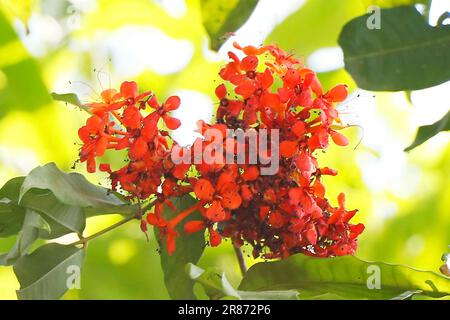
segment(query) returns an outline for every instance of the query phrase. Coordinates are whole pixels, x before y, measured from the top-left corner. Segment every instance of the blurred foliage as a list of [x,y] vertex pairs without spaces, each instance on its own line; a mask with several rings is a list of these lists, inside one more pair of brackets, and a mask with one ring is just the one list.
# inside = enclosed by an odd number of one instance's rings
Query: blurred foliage
[[450,193],[450,187],[448,180],[450,173],[450,151],[448,147],[445,152],[435,163],[424,168],[427,172],[420,192],[415,199],[397,199],[400,209],[396,216],[385,220],[381,228],[362,239],[360,245],[359,256],[368,259],[380,259],[395,263],[403,263],[407,262],[421,268],[426,268],[437,271],[442,263],[437,258],[446,252],[446,243],[450,243],[450,217],[448,213],[449,199],[446,195]]
[[291,15],[275,28],[268,38],[268,42],[275,42],[281,47],[287,50],[292,50],[297,56],[306,57],[318,49],[325,47],[337,46],[337,41],[339,33],[343,26],[351,19],[365,13],[366,7],[360,1],[348,0],[309,0],[297,11]]
[[[158,1],[138,0],[97,0],[92,8],[80,10],[78,27],[70,27],[72,11],[68,10],[72,5],[69,1],[39,0],[33,8],[33,17],[47,17],[61,29],[61,36],[57,44],[45,44],[43,55],[30,54],[29,41],[36,31],[30,23],[30,35],[23,32],[28,15],[12,14],[0,0],[0,185],[15,176],[25,175],[35,166],[54,161],[64,171],[69,171],[78,154],[77,129],[87,116],[74,107],[50,100],[49,92],[65,93],[77,91],[84,102],[107,82],[99,80],[99,69],[109,66],[108,75],[113,86],[125,79],[118,70],[118,62],[110,49],[99,44],[104,43],[119,30],[130,25],[155,28],[174,39],[187,41],[193,46],[193,53],[185,67],[169,73],[161,74],[145,66],[133,77],[143,87],[150,88],[162,98],[177,90],[192,90],[200,92],[214,99],[215,78],[221,62],[217,59],[210,59],[207,50],[207,32],[202,23],[201,0],[186,0],[185,12],[180,16],[171,15]],[[383,153],[363,143],[354,151],[361,134],[356,127],[346,130],[354,145],[344,148],[332,147],[321,159],[325,165],[339,169],[339,175],[332,179],[327,179],[329,198],[333,199],[343,190],[348,196],[348,206],[360,209],[359,219],[366,224],[367,229],[360,239],[359,257],[369,260],[379,260],[437,271],[442,263],[440,259],[450,241],[450,218],[448,214],[450,186],[448,180],[450,173],[450,148],[425,145],[407,155],[407,166],[418,168],[418,188],[405,195],[398,195],[386,186],[381,190],[370,189],[360,159],[368,157],[378,164],[382,161]],[[148,243],[136,223],[130,223],[91,242],[85,258],[80,290],[69,290],[64,299],[168,299],[169,295],[165,287],[156,238],[149,232],[150,239]],[[275,28],[266,42],[276,42],[282,47],[306,59],[318,49],[337,46],[338,35],[343,25],[351,19],[365,13],[367,3],[351,0],[309,0]],[[415,129],[411,122],[410,110],[405,110],[392,94],[383,93],[376,97],[377,111],[392,135],[406,146],[413,138]],[[230,242],[225,242],[218,248],[206,248],[198,264],[203,270],[213,265],[224,272],[231,285],[236,288],[241,278]],[[0,299],[15,299],[19,285],[10,267],[0,267]],[[347,83],[355,90],[356,85],[344,68],[319,74],[324,87],[328,88],[337,83]],[[85,234],[92,234],[119,220],[118,216],[99,216],[88,219]],[[0,240],[0,252],[5,252],[16,242],[15,237]],[[396,212],[391,215],[383,214],[383,204],[393,204]],[[103,174],[87,176],[91,181],[106,184]],[[93,85],[94,90],[76,84],[77,80]],[[395,1],[369,1],[383,6]],[[74,170],[85,173],[84,168],[78,165]],[[385,138],[379,144],[389,144],[391,139]],[[112,164],[120,165],[117,159],[108,159]],[[247,255],[249,265],[257,263]],[[75,240],[69,238],[63,239],[67,244]]]
[[235,31],[245,23],[253,11],[258,1],[256,0],[202,0],[202,13],[203,23],[210,38],[210,45],[212,49],[217,51],[227,38],[227,33],[232,33]]
[[[29,56],[14,30],[1,10],[0,12],[0,113],[0,117],[4,116],[8,111],[17,109],[32,110],[50,103],[50,98],[41,76],[40,70],[36,62]],[[25,82],[23,78],[25,74],[27,78]]]
[[0,0],[0,4],[5,10],[7,15],[11,18],[15,17],[20,19],[26,26],[34,8],[35,10],[36,0],[23,0],[19,1],[9,0]]

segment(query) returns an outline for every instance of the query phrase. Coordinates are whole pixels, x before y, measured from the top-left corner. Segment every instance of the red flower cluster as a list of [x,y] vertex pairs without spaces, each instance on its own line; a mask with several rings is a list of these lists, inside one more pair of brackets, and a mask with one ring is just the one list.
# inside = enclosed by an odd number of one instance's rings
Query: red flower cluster
[[[109,164],[100,164],[100,170],[110,173],[113,190],[119,186],[133,197],[144,199],[156,194],[165,174],[173,170],[173,165],[170,160],[170,142],[167,131],[158,129],[158,123],[161,118],[169,130],[180,127],[180,121],[170,116],[169,112],[178,108],[181,100],[175,96],[169,97],[166,102],[160,105],[155,96],[150,92],[139,94],[136,82],[125,82],[121,85],[120,92],[112,89],[102,92],[102,102],[97,102],[86,105],[87,109],[92,115],[87,121],[86,125],[79,129],[79,136],[84,144],[80,152],[80,161],[87,161],[87,168],[89,172],[94,172],[96,168],[95,158],[103,155],[107,149],[119,150],[127,149],[129,161],[125,166],[116,171],[112,171]],[[154,111],[145,116],[141,113],[149,106]]]
[[[210,246],[218,246],[223,238],[230,238],[237,247],[249,242],[253,247],[253,255],[268,258],[282,258],[298,252],[319,257],[353,254],[357,247],[357,237],[364,229],[364,225],[348,223],[357,211],[345,209],[345,196],[341,193],[338,198],[339,207],[333,207],[326,198],[322,176],[335,176],[337,172],[329,168],[320,168],[313,152],[328,148],[330,136],[336,145],[348,145],[348,139],[334,128],[339,119],[334,104],[347,98],[346,85],[339,85],[324,93],[316,74],[302,65],[297,59],[275,46],[241,47],[235,43],[236,48],[243,52],[244,58],[240,59],[236,54],[229,52],[230,62],[218,73],[225,82],[216,88],[216,96],[220,101],[214,125],[199,121],[199,132],[203,137],[196,140],[191,148],[182,148],[172,141],[168,132],[157,128],[160,118],[170,130],[180,127],[180,121],[170,116],[170,111],[177,109],[180,104],[179,97],[171,97],[161,106],[151,92],[138,94],[135,82],[123,82],[120,92],[109,90],[102,93],[103,102],[87,105],[92,115],[78,133],[84,144],[80,153],[80,161],[87,161],[89,172],[95,171],[95,158],[103,155],[106,149],[127,149],[129,161],[125,167],[113,172],[107,164],[100,165],[101,170],[109,172],[114,190],[119,186],[133,197],[141,199],[156,197],[155,209],[142,224],[143,231],[148,223],[158,228],[165,239],[169,253],[175,251],[176,226],[194,211],[200,211],[202,219],[184,223],[184,231],[188,233],[208,231]],[[260,157],[256,163],[249,161],[252,151],[248,140],[242,143],[233,132],[238,130],[251,131],[258,136],[264,132],[270,136],[274,129],[279,133],[279,165],[274,175],[262,174],[273,146],[258,145],[256,152]],[[191,192],[199,201],[167,222],[162,213],[163,204],[171,205],[169,198],[183,195]],[[213,150],[214,161],[197,161],[199,151]],[[226,159],[235,159],[244,153],[246,161],[229,163]],[[198,177],[187,177],[187,171],[194,166]],[[183,154],[187,156],[187,162],[174,161]],[[144,115],[148,106],[153,112]]]

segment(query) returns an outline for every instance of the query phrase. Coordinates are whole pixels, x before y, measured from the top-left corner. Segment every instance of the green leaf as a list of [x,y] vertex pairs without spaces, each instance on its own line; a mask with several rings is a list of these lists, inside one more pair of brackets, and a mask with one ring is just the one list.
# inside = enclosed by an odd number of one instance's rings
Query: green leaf
[[16,177],[6,182],[0,190],[0,200],[6,198],[13,201],[17,201],[19,196],[20,188],[25,178],[26,177]]
[[[347,256],[332,258],[317,258],[298,254],[281,261],[257,263],[250,268],[241,283],[239,290],[257,291],[294,289],[299,291],[301,299],[309,299],[326,294],[337,295],[345,299],[391,299],[399,296],[407,291],[421,290],[422,294],[434,297],[442,297],[450,294],[450,279],[430,271],[420,271],[406,266],[389,264],[380,262],[369,262],[363,261],[353,256]],[[379,290],[376,280],[379,280]]]
[[[180,234],[176,239],[176,250],[170,257],[167,253],[165,241],[161,241],[160,245],[161,255],[161,265],[164,272],[164,280],[170,296],[174,299],[196,299],[192,290],[194,283],[185,273],[184,268],[187,263],[197,263],[201,256],[205,247],[205,242],[204,233],[200,232],[192,234],[185,234],[183,227],[184,223],[191,220],[200,220],[201,216],[199,212],[195,211],[174,229]],[[197,203],[195,199],[189,195],[185,195],[182,197],[176,198],[171,200],[178,210],[176,212],[164,205],[163,216],[167,221],[181,212],[191,207]],[[156,238],[159,239],[160,235],[156,227],[154,228]]]
[[88,210],[87,216],[91,216],[96,214],[111,213],[132,214],[136,208],[129,205],[107,189],[90,183],[83,175],[76,173],[65,173],[59,170],[54,163],[50,163],[33,169],[25,179],[20,190],[19,200],[19,204],[21,204],[25,194],[29,191],[33,189],[49,190],[53,193],[57,200],[66,205],[84,208]]
[[[0,256],[0,264],[10,265],[16,259],[27,252],[36,239],[53,239],[74,232],[81,235],[84,230],[87,216],[111,213],[118,213],[129,216],[135,213],[136,208],[105,188],[90,184],[82,175],[74,173],[66,174],[61,171],[52,163],[32,170],[27,177],[21,177],[10,180],[0,189],[0,237],[7,237],[18,233],[17,241],[9,253]],[[34,223],[30,223],[30,215],[35,218],[45,223],[46,227],[40,227]]]
[[450,110],[443,118],[433,124],[419,127],[416,137],[413,143],[403,151],[409,151],[415,148],[442,131],[446,131],[450,130]]
[[51,95],[54,100],[63,102],[71,104],[76,106],[82,108],[83,106],[82,102],[81,102],[76,94],[72,93],[68,93],[60,94],[52,92]]
[[17,205],[18,196],[24,177],[18,177],[10,180],[0,189],[0,237],[8,237],[18,233],[22,227],[25,215],[25,210]]
[[0,202],[0,237],[3,238],[9,237],[19,232],[25,216],[25,212],[22,208],[12,205],[14,204]]
[[73,246],[67,246],[53,243],[42,246],[29,255],[24,256],[17,261],[14,265],[14,271],[20,284],[20,290],[17,291],[18,298],[23,300],[32,299],[58,299],[69,289],[68,287],[72,268],[81,268],[84,256],[83,250]]
[[43,238],[47,239],[56,238],[71,232],[82,233],[85,226],[85,215],[82,208],[63,204],[54,196],[51,191],[35,189],[28,191],[21,201],[20,207],[17,202],[19,197],[21,187],[26,177],[20,177],[9,180],[0,190],[0,237],[7,237],[18,233],[22,226],[26,210],[30,209],[42,215],[50,226],[50,232],[43,230],[39,230],[39,238]]
[[224,299],[253,300],[297,300],[299,292],[295,290],[273,290],[256,292],[258,291],[239,291],[233,288],[231,284],[228,281],[224,273],[220,273],[217,269],[211,268],[204,270],[190,263],[186,265],[186,271],[190,278],[201,284],[209,298],[213,300]]
[[229,32],[234,32],[245,23],[250,16],[258,2],[258,0],[201,0],[202,8],[202,17],[204,26],[210,38],[211,44],[211,49],[217,51],[226,40],[226,34]]
[[9,265],[13,264],[16,260],[27,253],[31,247],[33,243],[37,240],[39,236],[39,232],[42,230],[46,231],[50,234],[50,227],[46,221],[37,213],[31,210],[27,210],[25,216],[22,228],[19,233],[17,237],[16,241],[11,250],[7,253],[0,255],[0,265]]
[[369,30],[366,25],[370,13],[354,19],[345,25],[339,37],[339,43],[343,50],[346,69],[352,76],[360,88],[376,91],[397,91],[422,89],[440,84],[450,79],[450,54],[450,26],[431,27],[413,6],[405,6],[381,10],[381,29]]
[[[72,232],[82,234],[85,227],[85,223],[86,219],[85,214],[82,208],[77,206],[67,205],[59,201],[52,192],[45,190],[34,189],[27,192],[21,200],[21,205],[45,214],[58,224],[64,227],[63,229],[68,231],[65,233]],[[48,235],[52,237],[56,235]],[[58,233],[56,237],[60,236]]]

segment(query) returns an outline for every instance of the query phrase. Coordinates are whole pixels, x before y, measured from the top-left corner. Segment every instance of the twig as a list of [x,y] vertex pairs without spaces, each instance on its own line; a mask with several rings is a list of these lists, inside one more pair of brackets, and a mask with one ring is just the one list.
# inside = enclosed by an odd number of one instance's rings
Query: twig
[[120,221],[96,233],[95,233],[88,237],[84,237],[81,235],[79,235],[79,240],[72,243],[69,245],[81,245],[86,246],[89,241],[98,237],[124,224],[134,219],[136,219],[140,220],[145,212],[146,209],[153,206],[156,202],[157,201],[153,201],[143,206],[145,207],[141,207],[141,203],[138,204],[139,208],[138,213],[135,215],[127,217]]
[[247,271],[247,267],[241,248],[233,244],[233,247],[238,261],[242,276],[246,276],[245,275]]
[[135,216],[130,216],[100,231],[91,235],[92,236],[86,237],[81,237],[80,240],[74,242],[69,245],[86,245],[88,241],[89,241],[98,237],[122,225],[136,218]]

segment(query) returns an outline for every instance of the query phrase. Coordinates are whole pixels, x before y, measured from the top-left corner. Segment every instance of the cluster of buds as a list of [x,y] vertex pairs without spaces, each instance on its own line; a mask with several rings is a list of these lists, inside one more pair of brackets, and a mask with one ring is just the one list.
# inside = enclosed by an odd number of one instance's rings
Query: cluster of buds
[[[103,155],[106,149],[128,149],[128,164],[115,172],[106,164],[100,164],[100,170],[109,172],[113,188],[125,190],[130,197],[142,200],[156,198],[155,210],[148,213],[142,224],[144,231],[148,223],[159,229],[170,255],[176,249],[177,225],[183,224],[185,233],[203,232],[208,231],[209,245],[218,246],[224,238],[229,238],[236,247],[247,243],[253,246],[253,257],[282,258],[298,252],[319,257],[353,254],[357,247],[357,238],[364,229],[364,225],[349,223],[358,210],[346,210],[344,193],[338,196],[338,207],[332,206],[326,197],[322,176],[336,176],[336,171],[326,167],[321,168],[313,152],[328,148],[330,138],[336,145],[345,146],[349,140],[338,131],[340,121],[335,105],[347,98],[347,86],[339,85],[325,93],[314,71],[304,67],[300,61],[273,45],[258,47],[249,46],[243,48],[235,44],[236,49],[242,52],[242,59],[232,52],[228,53],[231,61],[218,72],[223,82],[215,90],[219,103],[214,124],[198,121],[198,131],[201,136],[188,148],[182,148],[171,139],[168,131],[158,129],[160,118],[168,129],[173,130],[180,126],[180,121],[170,116],[170,111],[177,109],[181,99],[173,96],[160,106],[151,91],[139,94],[135,82],[123,82],[120,92],[109,90],[102,92],[102,102],[86,105],[92,115],[80,130],[79,135],[84,144],[80,153],[80,161],[87,161],[88,171],[96,171],[95,158]],[[169,221],[163,217],[163,204],[172,206],[169,200],[189,193],[198,200],[195,205],[179,213]],[[201,219],[184,222],[186,217],[196,211],[201,213]]]

